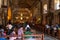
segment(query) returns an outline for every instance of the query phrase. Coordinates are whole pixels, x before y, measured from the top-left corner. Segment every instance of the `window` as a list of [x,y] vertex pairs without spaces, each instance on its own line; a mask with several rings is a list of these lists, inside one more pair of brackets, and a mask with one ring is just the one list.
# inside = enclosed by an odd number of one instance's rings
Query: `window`
[[4,5],[7,6],[7,0],[4,0]]
[[55,0],[54,2],[55,10],[56,10],[60,9],[60,0]]
[[1,9],[2,1],[2,0],[0,0],[0,7]]
[[47,13],[47,4],[44,4],[43,10],[44,14]]

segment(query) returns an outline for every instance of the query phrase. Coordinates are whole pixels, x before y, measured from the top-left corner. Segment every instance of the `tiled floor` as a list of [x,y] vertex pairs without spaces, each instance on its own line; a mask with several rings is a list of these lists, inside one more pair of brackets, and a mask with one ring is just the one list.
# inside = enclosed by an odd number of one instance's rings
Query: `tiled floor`
[[44,38],[44,40],[59,40],[55,38],[50,36],[45,35]]

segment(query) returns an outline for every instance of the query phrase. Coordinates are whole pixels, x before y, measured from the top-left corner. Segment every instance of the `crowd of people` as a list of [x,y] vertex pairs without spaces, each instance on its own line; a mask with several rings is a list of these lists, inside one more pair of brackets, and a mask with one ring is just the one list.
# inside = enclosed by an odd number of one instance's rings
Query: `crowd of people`
[[4,28],[1,28],[4,26],[0,26],[0,40],[21,40],[19,39],[23,40],[24,31],[30,31],[30,29],[31,29],[29,24],[26,24],[25,28],[24,25],[20,24],[13,24],[9,23],[6,25],[6,29],[8,30],[4,30]]
[[[4,26],[0,25],[0,39],[5,40],[21,40],[19,39],[23,40],[24,38],[23,37],[24,33],[27,34],[28,31],[30,34],[31,26],[29,23],[22,24],[18,23],[13,24],[10,22],[5,26],[7,30],[4,30],[6,29],[2,27]],[[51,24],[53,25],[46,24],[46,26],[45,24],[46,32],[49,28],[50,30],[51,35],[54,29],[55,34],[55,36],[57,31],[60,27],[60,25],[56,23],[55,25]],[[25,32],[26,30],[27,32]]]
[[[51,25],[47,24],[45,25],[46,31],[49,30],[50,28],[50,33],[51,35],[54,31],[56,37],[58,35],[56,34],[58,29],[60,28],[60,25],[56,23],[54,26],[53,24]],[[46,33],[47,33],[48,32],[46,32]]]

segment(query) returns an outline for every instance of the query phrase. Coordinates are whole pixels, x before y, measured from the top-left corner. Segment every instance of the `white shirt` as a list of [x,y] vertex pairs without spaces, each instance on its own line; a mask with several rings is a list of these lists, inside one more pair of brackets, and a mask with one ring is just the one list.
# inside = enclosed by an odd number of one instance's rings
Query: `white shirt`
[[46,28],[50,28],[50,26],[48,25],[46,25]]
[[25,29],[30,28],[30,26],[28,24]]
[[54,30],[57,30],[56,26],[55,28],[54,26]]
[[18,37],[10,37],[9,40],[14,40]]
[[10,24],[9,23],[6,27],[9,29],[12,29],[13,26]]

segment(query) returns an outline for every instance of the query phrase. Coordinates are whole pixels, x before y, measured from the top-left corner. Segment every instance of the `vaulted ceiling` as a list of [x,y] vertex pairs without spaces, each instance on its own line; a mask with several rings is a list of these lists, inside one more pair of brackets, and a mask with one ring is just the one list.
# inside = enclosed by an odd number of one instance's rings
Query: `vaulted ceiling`
[[40,1],[38,0],[9,0],[10,6],[15,7],[19,7],[26,8],[30,8],[35,5]]

